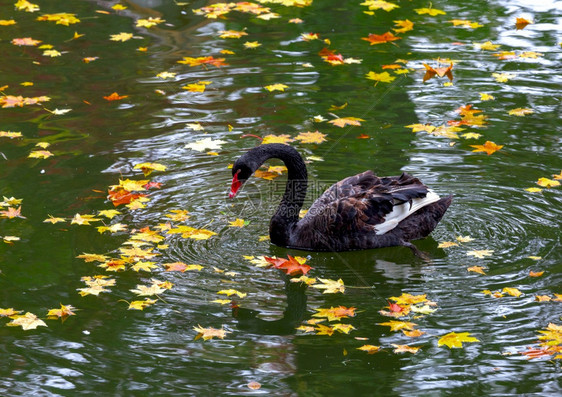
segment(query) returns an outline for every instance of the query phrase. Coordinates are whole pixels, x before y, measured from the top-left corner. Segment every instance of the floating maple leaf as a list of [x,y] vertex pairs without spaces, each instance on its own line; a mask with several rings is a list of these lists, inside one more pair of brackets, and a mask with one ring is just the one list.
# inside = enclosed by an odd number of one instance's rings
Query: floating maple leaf
[[130,40],[133,36],[134,35],[130,33],[126,33],[122,32],[122,33],[110,35],[110,40],[115,41],[119,41],[124,42]]
[[507,73],[492,73],[492,77],[498,82],[506,82],[515,77],[515,74]]
[[26,217],[22,215],[21,214],[21,206],[16,209],[15,207],[8,207],[8,209],[3,211],[0,211],[0,218],[3,217],[7,218],[12,219],[17,217],[18,218],[26,219]]
[[479,273],[484,275],[486,274],[483,267],[481,266],[471,266],[473,267],[468,267],[467,270],[468,271]]
[[141,170],[145,176],[151,175],[150,174],[154,171],[165,171],[167,167],[164,165],[156,163],[145,162],[145,163],[136,164],[133,168],[134,169],[141,169]]
[[387,32],[380,35],[374,34],[369,34],[368,37],[360,38],[363,40],[370,42],[370,45],[373,45],[385,43],[401,39],[401,37],[394,36],[394,34],[390,32]]
[[195,337],[195,341],[196,340],[202,337],[204,341],[205,340],[208,340],[217,337],[221,339],[224,339],[227,333],[230,333],[230,331],[227,331],[223,328],[219,329],[211,328],[213,327],[204,328],[200,325],[197,326],[193,328],[193,329],[198,332],[197,336]]
[[330,321],[339,320],[343,318],[355,317],[355,308],[353,307],[348,308],[344,306],[340,306],[338,307],[331,307],[328,309],[314,309],[318,312],[312,315],[314,317],[326,318]]
[[529,20],[521,17],[517,17],[516,20],[515,26],[517,30],[519,30],[524,29],[527,25],[532,23],[533,22]]
[[414,328],[417,324],[411,322],[390,320],[392,321],[380,323],[377,325],[390,326],[391,331],[399,331],[404,329],[409,330],[413,330]]
[[47,314],[48,317],[55,318],[60,318],[70,316],[76,314],[72,311],[77,309],[73,307],[74,306],[60,304],[61,307],[57,309],[50,309]]
[[451,82],[453,79],[452,71],[453,67],[452,61],[448,67],[434,68],[425,63],[423,63],[424,66],[426,70],[426,72],[423,78],[423,82],[424,82],[432,78],[436,75],[439,77],[443,77],[446,76]]
[[80,21],[74,14],[66,13],[58,13],[54,14],[45,14],[37,18],[37,21],[52,21],[62,25],[68,26],[71,24],[79,23]]
[[28,312],[24,315],[16,315],[12,316],[13,320],[5,325],[12,326],[21,326],[23,330],[35,329],[39,326],[43,326],[47,327],[46,323],[42,320],[38,318],[35,314]]
[[302,132],[298,134],[295,138],[295,140],[299,140],[302,143],[320,143],[326,141],[325,136],[327,135],[322,133],[321,134],[318,130],[314,132]]
[[128,95],[120,95],[116,92],[113,92],[112,94],[108,96],[106,96],[102,97],[108,101],[114,101],[123,99],[128,97]]
[[35,40],[30,37],[26,37],[24,38],[16,38],[12,39],[11,43],[18,46],[35,46],[42,42],[39,40]]
[[361,125],[360,121],[364,121],[366,120],[360,118],[354,117],[345,117],[343,118],[338,118],[334,120],[328,121],[328,123],[330,123],[334,125],[342,128],[346,126],[346,125],[359,126]]
[[369,72],[366,76],[367,79],[376,80],[374,81],[381,82],[390,83],[396,79],[396,77],[390,75],[388,72],[376,73],[372,71],[369,71]]
[[236,295],[241,298],[243,298],[247,296],[247,293],[244,293],[234,289],[227,289],[225,290],[221,290],[216,293],[219,294],[223,294],[229,296]]
[[190,57],[185,57],[181,60],[176,63],[189,65],[191,67],[208,64],[212,65],[216,67],[226,66],[229,64],[224,63],[225,59],[223,58],[215,58],[212,56],[205,57],[198,57],[194,58]]
[[438,341],[438,346],[446,345],[450,348],[463,348],[462,343],[465,342],[465,343],[480,342],[477,338],[470,336],[470,333],[466,332],[459,333],[451,332],[441,337]]
[[405,20],[397,20],[393,21],[398,28],[399,29],[394,28],[391,30],[393,30],[397,33],[404,33],[413,30],[414,23],[407,19]]
[[467,252],[467,256],[473,256],[479,258],[483,258],[488,256],[492,256],[492,255],[494,251],[492,250],[484,249],[486,250],[474,250]]
[[373,345],[366,344],[368,345],[364,345],[356,349],[361,350],[366,352],[369,354],[374,354],[380,351],[382,347]]
[[143,301],[139,300],[130,302],[128,309],[129,310],[142,310],[147,307],[157,302],[157,299],[144,298],[146,299]]
[[262,142],[262,144],[277,143],[281,143],[286,144],[295,140],[290,137],[290,136],[286,134],[278,135],[271,135],[271,134],[263,137]]
[[293,257],[289,255],[288,259],[280,258],[274,258],[264,257],[266,261],[272,264],[274,268],[279,269],[283,271],[289,275],[306,275],[312,268],[308,265],[305,264],[303,260],[298,261],[298,258]]
[[498,145],[491,141],[486,141],[484,145],[469,145],[474,148],[476,149],[472,151],[475,152],[486,152],[488,156],[499,150],[504,146],[502,145]]
[[140,19],[136,21],[136,26],[139,27],[151,28],[152,27],[162,23],[166,21],[158,17],[150,17],[146,19]]
[[409,353],[416,354],[419,350],[422,347],[414,347],[406,345],[393,344],[391,345],[395,347],[394,352],[395,353]]
[[516,109],[509,110],[508,114],[522,117],[528,114],[531,114],[535,112],[531,109],[527,108],[514,108]]
[[340,279],[336,280],[318,278],[321,284],[316,284],[312,285],[313,288],[322,289],[324,290],[323,293],[344,293],[345,291],[345,287],[343,282],[344,281]]
[[206,149],[210,149],[211,150],[216,149],[220,149],[223,144],[227,143],[226,141],[220,140],[214,140],[211,138],[207,138],[188,144],[184,147],[194,150],[202,152]]
[[271,92],[274,91],[284,91],[288,86],[284,84],[279,83],[275,83],[277,84],[268,85],[264,87],[266,89]]
[[536,183],[540,186],[548,188],[555,187],[560,185],[560,182],[557,180],[550,179],[545,177],[542,177],[538,179]]
[[432,8],[422,8],[418,9],[413,10],[415,11],[419,14],[422,15],[426,14],[431,16],[444,15],[446,14],[446,12],[438,9]]

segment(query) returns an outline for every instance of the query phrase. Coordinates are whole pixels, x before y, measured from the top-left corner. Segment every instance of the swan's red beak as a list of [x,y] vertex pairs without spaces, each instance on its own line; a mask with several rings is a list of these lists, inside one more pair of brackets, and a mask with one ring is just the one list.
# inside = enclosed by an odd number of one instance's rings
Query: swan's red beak
[[236,173],[233,178],[230,191],[229,194],[229,198],[231,198],[235,197],[235,196],[242,185],[242,182],[238,180],[238,173]]

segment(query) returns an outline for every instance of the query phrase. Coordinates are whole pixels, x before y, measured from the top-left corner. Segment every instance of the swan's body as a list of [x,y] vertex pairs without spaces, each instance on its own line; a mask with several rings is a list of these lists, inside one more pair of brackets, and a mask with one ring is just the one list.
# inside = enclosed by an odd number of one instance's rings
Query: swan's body
[[270,239],[275,245],[306,250],[321,251],[340,251],[366,249],[401,245],[410,247],[417,254],[421,254],[409,241],[425,237],[433,231],[451,203],[452,196],[441,198],[416,178],[404,173],[400,176],[379,178],[370,171],[346,178],[334,184],[315,201],[303,218],[299,220],[299,213],[306,195],[307,185],[307,173],[305,164],[299,153],[291,146],[280,144],[270,144],[259,146],[247,152],[237,160],[232,169],[233,177],[230,197],[234,197],[241,185],[269,158],[279,158],[284,162],[288,170],[288,179],[286,189],[278,209],[270,223]]

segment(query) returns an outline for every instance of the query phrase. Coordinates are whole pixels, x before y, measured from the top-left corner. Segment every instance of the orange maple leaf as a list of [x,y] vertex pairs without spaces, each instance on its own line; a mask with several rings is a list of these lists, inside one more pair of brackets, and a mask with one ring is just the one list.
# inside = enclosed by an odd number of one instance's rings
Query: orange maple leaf
[[292,256],[288,255],[288,259],[280,258],[276,258],[264,257],[266,261],[272,264],[274,268],[279,269],[283,271],[289,275],[304,275],[308,273],[312,268],[308,265],[299,262]]
[[472,151],[475,152],[486,152],[488,156],[499,150],[504,146],[502,145],[498,145],[491,141],[486,141],[484,145],[469,145],[474,148],[476,149]]
[[26,217],[21,215],[21,206],[17,208],[17,209],[13,207],[8,207],[8,210],[2,211],[0,211],[0,217],[5,217],[10,219],[17,218],[15,217],[26,219]]
[[120,100],[128,97],[128,95],[126,95],[120,96],[117,92],[113,92],[112,94],[108,96],[104,96],[104,99],[108,100],[106,101],[111,101]]
[[515,25],[517,30],[519,30],[524,29],[527,25],[532,23],[532,22],[524,18],[518,17],[517,19],[516,17],[516,21]]
[[374,34],[369,34],[368,37],[362,38],[360,39],[370,42],[371,45],[385,43],[401,39],[401,37],[394,36],[394,34],[390,32],[387,32],[380,35]]
[[140,197],[146,196],[146,194],[136,193],[132,193],[129,191],[122,189],[118,189],[116,190],[112,190],[108,191],[108,199],[112,201],[115,207],[124,204],[128,204],[132,201]]
[[424,82],[432,78],[436,75],[439,77],[443,77],[446,76],[451,82],[453,79],[452,71],[453,67],[452,61],[448,67],[434,68],[425,63],[423,63],[424,67],[426,68],[426,72],[423,78],[423,82]]

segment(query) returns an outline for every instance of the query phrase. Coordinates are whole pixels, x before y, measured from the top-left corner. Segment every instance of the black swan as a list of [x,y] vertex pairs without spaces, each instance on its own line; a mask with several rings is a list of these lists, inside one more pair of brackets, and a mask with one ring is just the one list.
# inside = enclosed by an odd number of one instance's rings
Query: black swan
[[308,180],[306,166],[301,156],[293,147],[282,144],[265,144],[249,150],[236,161],[232,169],[233,178],[229,197],[233,198],[240,188],[265,161],[271,158],[278,158],[284,162],[288,170],[288,179],[284,195],[276,212],[271,219],[269,231],[271,242],[279,246],[312,251],[342,251],[366,249],[393,246],[408,246],[417,256],[426,257],[424,253],[419,250],[409,241],[425,237],[433,231],[451,203],[452,196],[441,198],[418,179],[405,173],[395,177],[376,177],[372,171],[366,171],[357,175],[348,177],[334,184],[315,201],[303,218],[299,220],[299,214],[306,195]]

